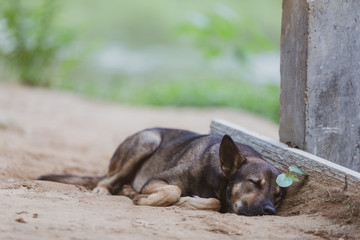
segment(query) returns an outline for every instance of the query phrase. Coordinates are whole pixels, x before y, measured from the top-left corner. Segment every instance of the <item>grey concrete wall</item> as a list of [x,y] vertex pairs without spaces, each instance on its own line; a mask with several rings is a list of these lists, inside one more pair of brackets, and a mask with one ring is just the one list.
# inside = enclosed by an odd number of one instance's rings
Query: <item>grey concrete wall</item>
[[[359,172],[360,150],[360,0],[283,0],[283,8],[281,70],[282,86],[280,116],[280,141],[289,142],[311,153]],[[293,42],[298,42],[301,46],[294,46]],[[299,36],[299,27],[303,35]],[[302,23],[295,19],[303,19]],[[302,27],[297,26],[299,23]],[[298,15],[302,17],[294,17]]]

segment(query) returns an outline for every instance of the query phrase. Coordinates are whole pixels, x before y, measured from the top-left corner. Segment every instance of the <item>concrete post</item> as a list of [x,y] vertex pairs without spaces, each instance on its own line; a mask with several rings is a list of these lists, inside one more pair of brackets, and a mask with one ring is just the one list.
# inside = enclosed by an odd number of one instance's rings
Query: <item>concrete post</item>
[[281,85],[280,110],[280,140],[291,145],[356,171],[360,171],[360,35],[360,0],[283,0],[283,11],[281,45]]

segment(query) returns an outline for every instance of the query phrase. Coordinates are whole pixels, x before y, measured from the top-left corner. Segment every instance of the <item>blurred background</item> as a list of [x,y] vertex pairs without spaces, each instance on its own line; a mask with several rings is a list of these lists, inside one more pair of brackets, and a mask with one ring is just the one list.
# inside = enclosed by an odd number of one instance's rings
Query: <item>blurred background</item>
[[15,82],[27,85],[62,89],[75,92],[89,97],[129,104],[167,106],[226,107],[248,110],[278,123],[278,117],[280,86],[280,56],[281,0],[225,0],[221,1],[209,0],[145,0],[120,1],[112,0],[3,0],[0,6],[0,82]]

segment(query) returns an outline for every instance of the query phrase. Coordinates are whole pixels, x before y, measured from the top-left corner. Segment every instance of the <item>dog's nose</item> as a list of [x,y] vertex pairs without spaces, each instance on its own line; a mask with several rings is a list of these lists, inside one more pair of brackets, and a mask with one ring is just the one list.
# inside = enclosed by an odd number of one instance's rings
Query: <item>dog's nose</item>
[[264,215],[275,215],[276,211],[275,208],[270,205],[265,205],[262,210]]

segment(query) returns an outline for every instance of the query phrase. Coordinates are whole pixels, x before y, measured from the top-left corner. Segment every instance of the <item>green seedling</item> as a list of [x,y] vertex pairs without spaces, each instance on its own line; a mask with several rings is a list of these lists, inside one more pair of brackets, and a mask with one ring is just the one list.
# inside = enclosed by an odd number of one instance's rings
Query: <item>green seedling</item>
[[307,173],[294,166],[290,166],[289,169],[289,173],[287,174],[283,173],[277,176],[276,183],[281,187],[288,187],[294,182],[300,181],[299,180],[299,179],[295,177],[294,173],[296,173],[302,175],[307,175]]

